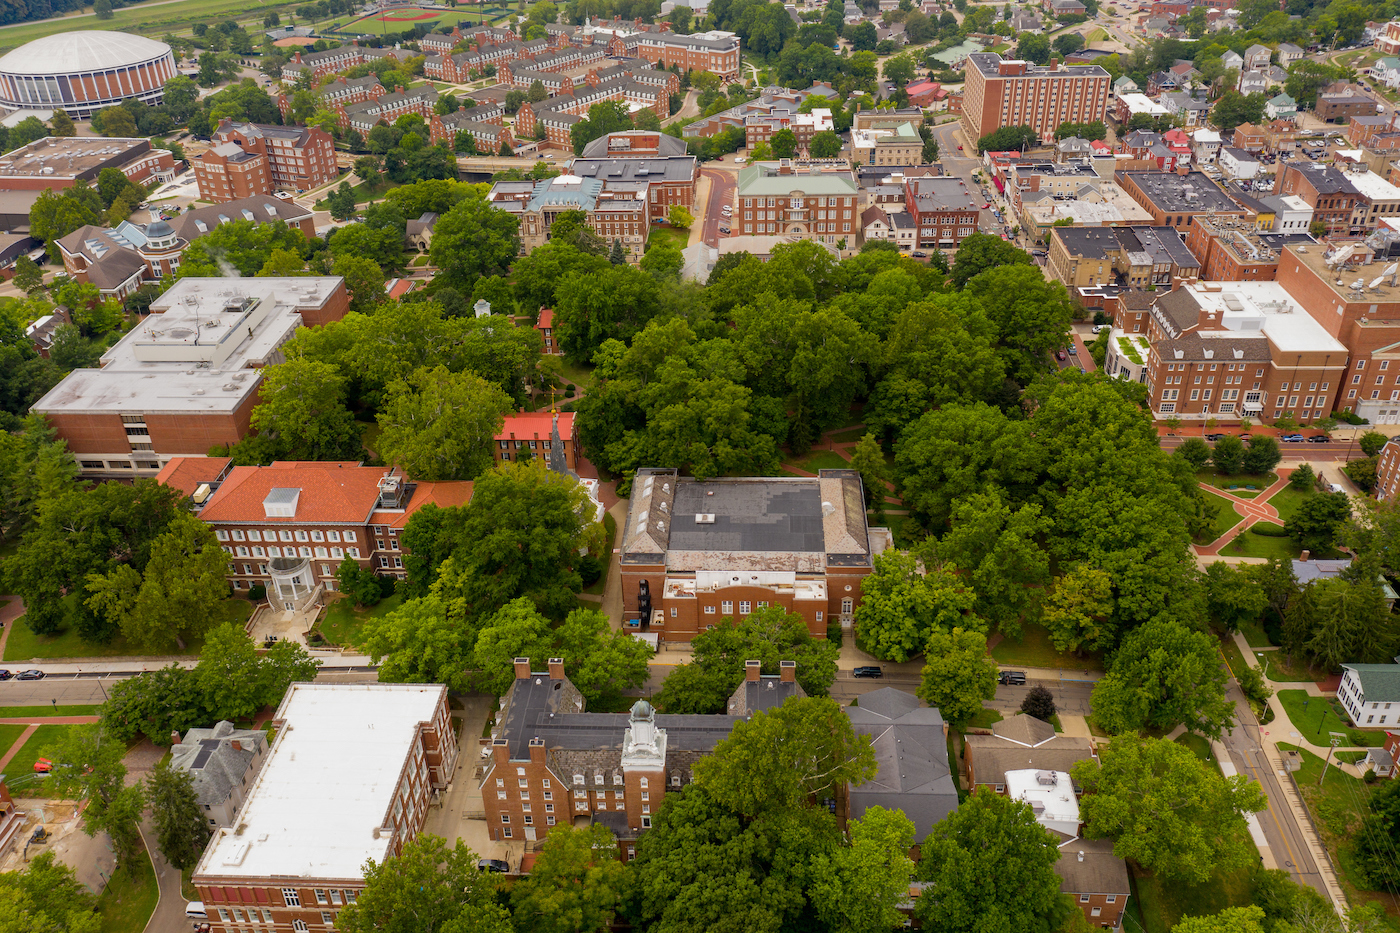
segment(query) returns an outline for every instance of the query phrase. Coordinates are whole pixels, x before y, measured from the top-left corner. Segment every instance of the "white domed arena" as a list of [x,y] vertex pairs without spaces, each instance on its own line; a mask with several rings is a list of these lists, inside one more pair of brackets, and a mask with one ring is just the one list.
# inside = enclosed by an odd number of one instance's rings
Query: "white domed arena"
[[84,30],[52,35],[28,43],[0,58],[0,105],[14,109],[63,109],[76,119],[88,118],[94,112],[133,96],[151,105],[162,101],[164,83],[177,74],[174,52],[165,43],[141,36],[115,31]]

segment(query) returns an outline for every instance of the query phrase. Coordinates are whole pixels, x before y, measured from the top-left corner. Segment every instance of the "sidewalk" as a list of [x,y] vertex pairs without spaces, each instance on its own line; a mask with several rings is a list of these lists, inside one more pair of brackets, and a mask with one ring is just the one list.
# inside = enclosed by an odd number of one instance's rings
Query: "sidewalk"
[[[47,676],[85,676],[126,675],[136,672],[154,671],[175,664],[191,670],[198,662],[197,657],[177,656],[139,656],[137,657],[90,659],[78,658],[22,660],[7,662],[11,665],[21,664],[32,665],[44,671]],[[373,666],[373,661],[369,656],[359,655],[317,656],[323,662],[321,670],[330,671],[353,667]]]

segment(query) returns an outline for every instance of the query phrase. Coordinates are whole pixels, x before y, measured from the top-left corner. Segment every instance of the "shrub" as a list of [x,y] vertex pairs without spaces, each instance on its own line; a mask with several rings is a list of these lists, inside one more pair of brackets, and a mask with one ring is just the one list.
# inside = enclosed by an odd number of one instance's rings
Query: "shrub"
[[1386,435],[1373,431],[1369,431],[1362,434],[1357,440],[1358,445],[1368,457],[1376,456],[1384,446],[1388,440]]
[[1253,703],[1264,704],[1273,693],[1272,689],[1267,686],[1262,675],[1256,668],[1246,665],[1245,669],[1235,673],[1243,694]]
[[1253,534],[1270,537],[1287,537],[1288,533],[1283,526],[1276,525],[1269,522],[1257,522],[1248,529]]
[[565,391],[565,398],[574,398],[576,393],[573,386],[569,386]]
[[1363,774],[1363,779],[1366,784],[1373,784],[1377,782],[1378,777],[1374,769],[1369,769]]
[[602,577],[605,567],[602,560],[591,555],[586,555],[580,559],[576,567],[585,587],[593,585]]
[[833,619],[828,621],[826,637],[828,641],[832,642],[838,649],[842,647],[843,641],[843,631],[839,619]]
[[1048,722],[1055,715],[1057,711],[1053,695],[1047,688],[1038,685],[1031,688],[1027,693],[1020,707],[1021,711],[1040,720]]
[[1293,471],[1289,479],[1290,488],[1300,492],[1307,492],[1316,487],[1316,476],[1310,465],[1305,463]]
[[254,584],[248,591],[248,599],[254,602],[262,602],[266,597],[266,587],[262,584]]

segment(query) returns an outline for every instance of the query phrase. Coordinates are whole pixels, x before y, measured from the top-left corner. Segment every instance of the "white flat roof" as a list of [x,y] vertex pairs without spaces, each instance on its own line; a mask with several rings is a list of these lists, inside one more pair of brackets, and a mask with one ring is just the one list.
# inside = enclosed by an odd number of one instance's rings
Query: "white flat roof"
[[418,737],[417,724],[432,722],[439,704],[445,701],[446,686],[425,684],[334,684],[300,683],[291,686],[275,717],[285,722],[232,828],[223,829],[210,841],[195,871],[195,876],[271,877],[318,879],[359,879],[366,859],[384,860],[392,835],[375,838],[375,830],[384,824],[405,763]]
[[1118,98],[1125,103],[1132,114],[1164,115],[1168,113],[1165,107],[1153,101],[1144,94],[1140,93],[1119,93]]
[[1071,778],[1067,772],[1035,769],[1023,769],[1005,772],[1008,797],[1027,802],[1033,807],[1037,821],[1047,828],[1073,837],[1078,835],[1080,813]]
[[1226,331],[1199,331],[1201,339],[1264,335],[1284,352],[1333,352],[1344,355],[1347,349],[1323,328],[1281,284],[1270,281],[1192,283],[1186,286],[1201,307],[1215,311]]
[[35,412],[125,412],[160,413],[229,412],[237,409],[259,384],[258,371],[303,322],[298,309],[321,307],[343,280],[339,276],[272,278],[183,278],[151,305],[153,312],[101,357],[101,368],[75,369],[32,407]]
[[1400,200],[1400,189],[1372,171],[1347,175],[1348,180],[1371,201],[1381,200],[1383,201]]

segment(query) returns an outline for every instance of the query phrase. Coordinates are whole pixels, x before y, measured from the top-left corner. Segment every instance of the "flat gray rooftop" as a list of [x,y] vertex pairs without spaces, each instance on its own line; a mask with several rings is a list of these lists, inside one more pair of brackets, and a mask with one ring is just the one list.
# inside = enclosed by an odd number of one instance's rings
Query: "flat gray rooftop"
[[[772,483],[757,482],[679,483],[676,493],[669,546],[673,550],[819,552],[825,551],[821,491],[816,479],[809,483],[778,482]],[[696,515],[714,515],[713,523],[696,522]]]

